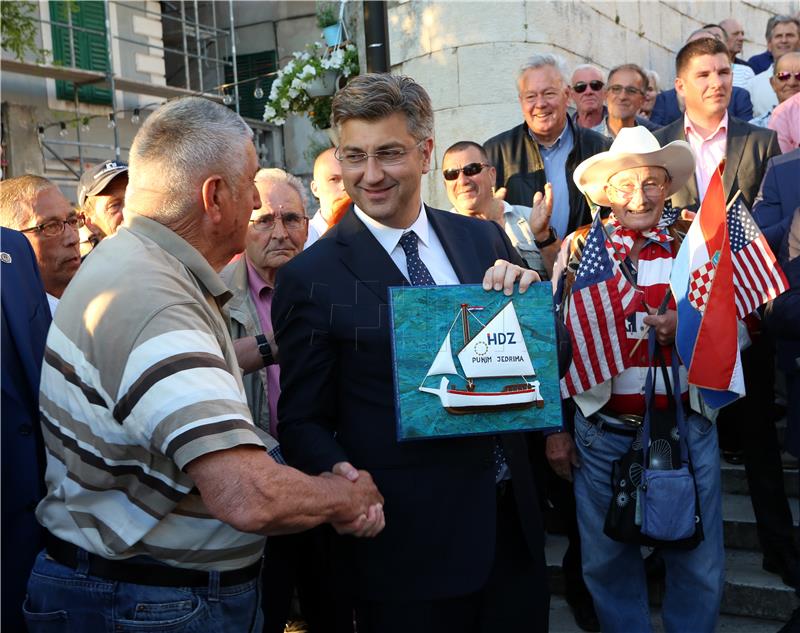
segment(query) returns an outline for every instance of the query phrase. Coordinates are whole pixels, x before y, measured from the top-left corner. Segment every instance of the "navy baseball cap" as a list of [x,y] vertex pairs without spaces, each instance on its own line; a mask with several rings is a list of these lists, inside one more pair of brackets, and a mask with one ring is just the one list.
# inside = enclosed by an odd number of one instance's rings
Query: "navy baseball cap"
[[117,177],[123,174],[127,174],[128,168],[127,164],[117,161],[106,161],[93,167],[84,173],[80,180],[78,190],[78,205],[82,207],[88,197],[100,194],[109,184],[113,180]]

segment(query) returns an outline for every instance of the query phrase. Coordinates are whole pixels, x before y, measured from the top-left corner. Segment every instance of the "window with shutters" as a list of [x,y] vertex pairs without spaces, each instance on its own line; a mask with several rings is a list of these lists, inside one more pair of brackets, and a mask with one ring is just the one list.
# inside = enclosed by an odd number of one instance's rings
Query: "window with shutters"
[[[74,67],[101,72],[107,72],[109,63],[105,22],[105,8],[102,0],[84,0],[80,2],[56,0],[50,0],[49,5],[52,31],[54,64],[72,66],[70,43],[70,30],[67,25],[71,19],[72,26],[80,28],[72,30],[72,49],[74,53]],[[111,91],[107,88],[93,85],[85,85],[78,88],[78,97],[81,102],[105,105],[112,105]],[[58,99],[73,100],[75,87],[72,82],[57,80],[56,85],[56,95]]]
[[[241,116],[261,120],[274,77],[267,77],[259,80],[249,82],[239,85],[239,111]],[[277,71],[277,55],[275,50],[236,56],[238,78],[239,82],[248,79],[265,75]],[[229,65],[225,65],[225,83],[233,83],[233,68]],[[257,85],[261,87],[264,95],[257,99],[255,95]]]

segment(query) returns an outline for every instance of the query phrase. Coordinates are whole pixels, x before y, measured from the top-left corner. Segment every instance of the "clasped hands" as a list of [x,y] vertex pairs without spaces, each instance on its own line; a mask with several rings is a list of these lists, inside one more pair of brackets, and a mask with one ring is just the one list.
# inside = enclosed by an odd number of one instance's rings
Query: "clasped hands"
[[330,473],[322,473],[322,477],[337,478],[343,478],[349,481],[353,488],[349,491],[352,503],[352,510],[347,518],[340,521],[331,521],[332,525],[338,534],[369,538],[376,536],[385,528],[385,519],[383,509],[384,500],[374,483],[371,476],[368,472],[356,469],[349,462],[338,462],[333,467]]

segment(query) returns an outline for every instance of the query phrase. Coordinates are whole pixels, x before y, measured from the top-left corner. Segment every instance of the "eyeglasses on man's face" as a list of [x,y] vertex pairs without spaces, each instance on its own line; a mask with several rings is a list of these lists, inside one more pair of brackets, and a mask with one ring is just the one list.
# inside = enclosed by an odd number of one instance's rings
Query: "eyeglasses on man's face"
[[344,168],[356,168],[364,166],[369,158],[374,158],[382,165],[387,166],[396,165],[402,163],[408,153],[419,147],[427,140],[425,138],[409,148],[401,147],[392,147],[379,150],[372,154],[337,148],[334,155],[342,164]]
[[787,71],[776,72],[774,76],[780,81],[784,82],[789,80],[793,75],[796,81],[800,81],[800,72],[794,73]]
[[275,227],[277,220],[280,220],[287,231],[295,231],[303,229],[308,221],[308,217],[300,213],[290,212],[280,215],[268,214],[262,215],[254,219],[249,220],[255,230],[261,232],[271,232]]
[[609,92],[614,95],[620,95],[624,91],[627,95],[631,96],[640,95],[644,95],[644,91],[634,86],[624,86],[617,84],[608,87]]
[[595,92],[599,92],[604,86],[604,82],[597,80],[592,80],[588,82],[579,81],[575,83],[572,88],[576,93],[581,94],[586,91],[587,87]]
[[630,201],[637,190],[641,190],[644,196],[651,200],[657,198],[664,190],[666,183],[662,183],[652,180],[648,180],[642,183],[636,183],[628,181],[618,184],[608,183],[608,186],[615,191],[619,198],[626,202]]
[[65,226],[68,226],[76,231],[85,225],[85,219],[83,215],[73,215],[65,220],[52,220],[21,230],[22,233],[35,232],[47,237],[54,237],[63,233]]
[[466,165],[460,168],[443,169],[443,175],[445,180],[450,181],[456,180],[459,176],[459,172],[463,172],[465,176],[470,177],[481,173],[484,167],[491,167],[487,164],[474,162]]

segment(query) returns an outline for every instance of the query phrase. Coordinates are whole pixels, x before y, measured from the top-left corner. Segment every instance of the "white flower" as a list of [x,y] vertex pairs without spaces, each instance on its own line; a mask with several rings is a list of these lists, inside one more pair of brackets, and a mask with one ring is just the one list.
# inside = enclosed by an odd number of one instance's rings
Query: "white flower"
[[288,110],[290,106],[290,104],[288,100],[287,99],[283,99],[280,101],[280,105],[284,110]]
[[264,116],[264,120],[269,120],[273,118],[276,114],[275,110],[272,106],[268,105],[266,107],[265,105]]
[[290,99],[294,99],[295,98],[299,95],[299,91],[298,90],[294,88],[290,88],[288,91],[288,95]]
[[303,84],[302,80],[298,77],[296,77],[292,80],[291,85],[291,87],[297,89],[301,89],[303,88]]
[[273,123],[278,126],[280,126],[284,124],[286,120],[286,119],[282,117],[278,117],[273,120]]
[[279,87],[277,82],[273,82],[272,86],[270,91],[269,98],[270,101],[274,101],[276,99],[278,95],[278,91]]
[[293,57],[296,59],[301,59],[303,54],[301,51],[297,51],[293,53]]
[[303,68],[300,74],[302,76],[315,76],[316,74],[316,68],[310,64],[306,64]]
[[304,61],[308,61],[310,58],[311,57],[309,53],[305,52],[303,52],[301,56],[301,59]]

